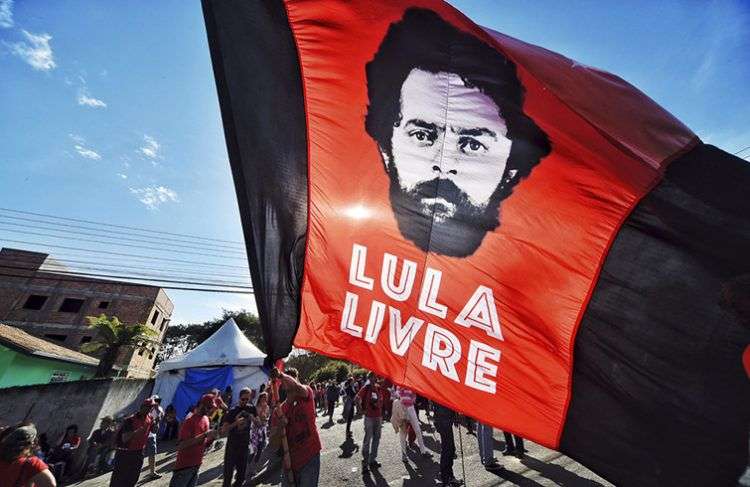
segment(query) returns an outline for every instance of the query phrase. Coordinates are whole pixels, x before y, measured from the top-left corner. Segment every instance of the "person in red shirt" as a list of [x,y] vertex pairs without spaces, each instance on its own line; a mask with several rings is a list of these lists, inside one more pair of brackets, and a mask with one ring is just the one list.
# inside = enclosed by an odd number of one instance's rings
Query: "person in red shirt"
[[385,393],[383,389],[378,382],[378,377],[371,371],[368,376],[368,383],[357,392],[356,401],[360,406],[364,414],[364,422],[365,434],[362,447],[363,461],[363,472],[367,472],[369,468],[378,468],[382,465],[377,461],[378,450],[382,427]]
[[200,398],[196,412],[184,421],[180,429],[177,446],[177,457],[169,487],[194,487],[197,481],[199,469],[203,459],[205,448],[218,436],[218,432],[210,428],[210,422],[209,417],[217,407],[217,397],[213,394],[206,394]]
[[37,434],[34,424],[23,424],[7,428],[0,433],[0,484],[16,487],[56,487],[56,481],[45,462],[32,454]]
[[134,487],[138,481],[144,461],[143,451],[145,447],[152,424],[153,419],[150,413],[156,403],[149,397],[142,403],[138,412],[126,418],[116,435],[116,452],[114,462],[114,468],[110,482],[110,487]]
[[285,456],[282,486],[289,487],[316,487],[319,481],[321,444],[315,421],[316,416],[313,390],[308,386],[302,384],[297,380],[298,372],[290,367],[284,374],[274,367],[270,375],[272,380],[279,380],[286,395],[285,401],[276,407],[272,416],[271,430],[272,444],[281,442],[285,432],[286,443],[285,448],[288,452],[288,464]]

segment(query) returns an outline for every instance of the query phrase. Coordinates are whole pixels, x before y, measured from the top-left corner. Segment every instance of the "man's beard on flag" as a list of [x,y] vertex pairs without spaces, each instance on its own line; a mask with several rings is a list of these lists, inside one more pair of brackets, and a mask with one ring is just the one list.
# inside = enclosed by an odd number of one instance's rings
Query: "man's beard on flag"
[[498,185],[486,205],[477,205],[471,202],[470,197],[451,180],[436,178],[418,183],[415,187],[408,190],[401,185],[395,164],[391,162],[388,166],[390,185],[389,194],[391,203],[401,234],[416,245],[422,250],[455,257],[466,257],[474,253],[481,244],[486,234],[499,227],[499,204],[502,198],[502,184]]

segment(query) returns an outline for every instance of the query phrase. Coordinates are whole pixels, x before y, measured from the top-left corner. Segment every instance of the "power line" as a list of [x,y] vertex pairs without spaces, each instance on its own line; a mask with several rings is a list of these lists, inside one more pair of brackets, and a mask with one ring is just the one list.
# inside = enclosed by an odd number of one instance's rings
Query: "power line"
[[[143,266],[134,266],[123,264],[111,264],[103,262],[84,260],[75,260],[64,258],[53,257],[54,262],[44,262],[42,268],[48,265],[64,265],[71,267],[94,270],[111,271],[113,269],[104,269],[101,267],[106,267],[125,270],[130,269],[161,272],[173,272],[198,276],[250,279],[250,274],[224,274],[197,272],[184,269],[147,267]],[[36,261],[32,259],[14,258],[10,261],[17,262],[27,262],[31,263]],[[89,267],[85,264],[99,266],[97,267]]]
[[13,213],[30,215],[42,217],[89,224],[100,225],[110,227],[117,228],[169,235],[186,238],[205,240],[242,245],[245,244],[242,242],[211,238],[193,235],[154,230],[144,228],[106,223],[98,222],[87,220],[63,217],[58,216],[32,212],[5,208],[0,207],[0,210]]
[[[249,273],[241,274],[209,273],[192,271],[184,269],[177,269],[169,267],[160,268],[141,266],[135,266],[123,264],[111,264],[104,262],[81,260],[62,259],[54,258],[54,260],[62,265],[68,265],[69,267],[86,268],[86,264],[99,266],[99,270],[108,270],[100,267],[106,267],[118,269],[131,269],[143,271],[172,272],[200,276],[214,277],[233,278],[250,279]],[[54,263],[46,263],[42,266],[50,264],[54,265]],[[21,261],[20,258],[15,260]]]
[[738,155],[743,152],[749,149],[750,149],[750,146],[748,146],[744,148],[739,150],[739,151],[733,153],[732,155]]
[[[99,238],[114,239],[121,241],[128,241],[164,245],[164,241],[161,241],[162,237],[146,237],[152,239],[157,238],[161,240],[134,239],[133,238],[95,233],[84,232],[72,230],[45,227],[43,226],[12,222],[0,220],[0,225],[6,225],[57,232],[64,232],[68,234],[91,236]],[[166,245],[172,247],[187,248],[191,249],[215,251],[219,248],[224,248],[219,246],[207,247],[191,245],[183,245],[175,243],[170,243]],[[220,250],[218,251],[244,255],[246,254],[243,250],[230,249],[232,250]],[[113,233],[109,230],[88,229],[88,227],[77,227],[96,231],[97,232],[104,232]],[[57,225],[52,222],[39,222],[44,224]],[[0,218],[15,218],[6,216],[0,214]],[[77,226],[71,225],[64,225],[75,228]],[[125,232],[117,232],[115,233],[125,234]]]
[[[123,259],[117,259],[113,257],[81,255],[73,253],[63,252],[57,252],[53,255],[48,255],[48,259],[41,265],[55,264],[57,262],[64,264],[70,263],[70,267],[75,267],[79,264],[99,265],[100,266],[143,270],[173,272],[220,277],[225,277],[250,278],[249,272],[242,274],[226,274],[225,271],[218,270],[209,274],[192,270],[193,266],[200,262],[178,263],[169,265],[183,266],[179,268],[167,267],[160,266],[155,267],[147,262],[140,262],[136,261],[132,262],[127,258]],[[33,264],[37,264],[39,261],[32,256],[20,255],[15,255],[6,260],[18,262],[25,262]],[[89,258],[98,260],[78,260],[78,258]],[[248,267],[238,267],[238,269],[243,269],[249,271]],[[43,246],[43,244],[33,244],[36,245]],[[142,264],[140,265],[128,265],[130,264]],[[216,272],[222,272],[218,275]]]
[[[193,241],[167,237],[159,235],[142,235],[129,230],[128,232],[109,229],[93,228],[86,226],[77,225],[55,221],[49,221],[19,216],[0,214],[0,218],[10,219],[29,222],[45,224],[70,228],[99,231],[105,231],[109,233],[124,235],[144,237],[154,239],[158,239],[161,241],[169,241],[181,243],[188,243],[193,244],[198,243]],[[215,243],[214,246],[232,250],[237,250],[240,248],[244,248],[244,244],[238,244],[226,245]]]
[[[46,248],[38,249],[34,247],[46,247],[42,243],[31,243],[27,245],[10,247],[6,244],[6,249],[43,253],[48,256],[44,263],[49,264],[54,264],[54,262],[69,263],[73,266],[77,263],[100,265],[119,268],[130,268],[144,270],[162,270],[174,272],[208,273],[225,277],[239,277],[243,278],[249,276],[249,268],[244,266],[229,266],[231,269],[217,268],[211,268],[215,265],[198,259],[194,261],[176,262],[163,262],[157,257],[124,257],[104,255],[96,255],[92,253],[69,251],[64,250],[58,251]],[[35,264],[39,264],[39,260],[22,256],[14,256],[9,260],[24,261]],[[0,236],[0,248],[4,239]],[[209,266],[203,269],[195,266]],[[237,275],[231,272],[240,272]]]
[[[137,287],[158,287],[164,289],[217,293],[238,294],[254,294],[254,291],[245,291],[226,289],[209,289],[188,287],[168,286],[158,286],[126,282],[114,281],[109,281],[117,284],[117,285]],[[61,282],[91,283],[91,279],[62,279],[54,277],[40,276],[34,276],[33,279],[38,279],[53,280]],[[2,273],[0,276],[7,277],[28,279],[31,276],[25,275],[8,274]]]
[[[163,248],[132,244],[113,242],[103,242],[91,239],[56,235],[52,234],[35,232],[24,230],[6,229],[5,232],[17,233],[25,235],[30,235],[57,238],[67,240],[78,241],[88,243],[95,243],[103,245],[116,246],[149,250],[160,252],[173,252],[167,248]],[[239,260],[247,261],[246,257],[240,257],[226,256],[215,254],[208,254],[204,252],[196,252],[185,250],[180,250],[176,252],[183,254],[188,254],[205,256],[217,258]]]
[[107,251],[74,247],[17,240],[4,238],[0,237],[0,241],[10,242],[36,246],[58,248],[77,251],[88,252],[96,254],[103,254],[127,257],[134,259],[140,259],[182,263],[203,266],[209,266],[239,269],[245,269],[245,267],[225,264],[202,262],[198,262],[179,259],[173,259],[161,257],[156,257]]
[[[253,286],[237,285],[233,283],[225,284],[219,284],[196,281],[191,281],[168,279],[157,279],[145,278],[134,276],[106,274],[66,271],[61,272],[55,271],[41,271],[31,270],[33,273],[44,272],[62,275],[84,276],[88,277],[139,280],[153,282],[164,282],[178,284],[201,285],[201,286],[214,287],[223,286],[232,288],[247,289],[253,290]],[[29,271],[29,269],[21,266],[12,266],[0,264],[0,268]],[[26,276],[32,279],[35,278],[36,274]]]
[[[136,272],[118,269],[107,269],[98,267],[76,266],[72,269],[63,266],[56,268],[53,266],[48,267],[44,266],[36,270],[40,272],[71,273],[78,273],[81,271],[96,271],[102,273],[121,273],[141,277],[141,276],[150,277],[172,279],[179,279],[183,280],[196,279],[194,277],[183,275],[164,274],[143,272],[135,271]],[[223,285],[233,285],[237,281],[230,281],[219,279],[202,279],[202,281],[216,283]],[[246,283],[241,283],[241,285],[250,284],[249,278]],[[25,269],[29,267],[19,267]],[[6,267],[1,265],[0,267]]]

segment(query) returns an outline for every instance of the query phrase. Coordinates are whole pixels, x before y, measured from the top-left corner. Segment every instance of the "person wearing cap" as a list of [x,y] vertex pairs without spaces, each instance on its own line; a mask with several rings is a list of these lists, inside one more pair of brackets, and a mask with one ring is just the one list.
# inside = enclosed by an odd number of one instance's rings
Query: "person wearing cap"
[[32,454],[37,434],[34,424],[21,424],[14,427],[7,428],[0,433],[0,485],[14,486],[56,487],[57,483],[46,463]]
[[283,433],[286,432],[286,441],[288,448],[288,465],[285,457],[283,470],[282,487],[316,487],[319,481],[321,443],[316,424],[316,417],[314,401],[314,394],[311,388],[300,383],[297,378],[298,374],[296,370],[292,368],[287,369],[286,373],[280,372],[277,368],[273,368],[270,375],[271,379],[280,381],[281,387],[286,394],[286,399],[274,409],[271,421],[271,445],[277,445],[283,442]]
[[117,449],[114,461],[114,468],[110,482],[110,487],[134,487],[138,481],[144,461],[144,451],[153,420],[150,413],[157,403],[151,398],[147,398],[141,405],[138,412],[126,418],[116,436],[116,445]]
[[214,394],[206,394],[201,397],[195,413],[185,420],[181,426],[176,447],[177,455],[169,487],[194,487],[197,481],[199,468],[202,463],[205,449],[218,435],[217,431],[210,428],[209,416],[217,406]]
[[149,413],[152,419],[152,424],[151,429],[148,435],[145,451],[145,455],[148,459],[149,475],[146,479],[150,480],[154,480],[162,477],[155,470],[155,459],[157,452],[157,435],[160,424],[164,417],[164,411],[161,405],[161,399],[157,394],[151,397],[155,404],[153,409]]

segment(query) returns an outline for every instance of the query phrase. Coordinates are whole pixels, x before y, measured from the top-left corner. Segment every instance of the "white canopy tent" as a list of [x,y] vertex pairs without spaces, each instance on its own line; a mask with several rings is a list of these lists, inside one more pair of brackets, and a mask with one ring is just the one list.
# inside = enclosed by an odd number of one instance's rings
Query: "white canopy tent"
[[257,348],[241,331],[234,320],[230,318],[221,327],[202,343],[188,353],[167,360],[158,365],[154,389],[154,393],[161,397],[163,406],[171,404],[177,389],[185,379],[187,371],[191,369],[206,369],[230,366],[233,368],[233,377],[232,388],[234,395],[233,402],[242,387],[256,389],[267,380],[268,376],[261,368],[264,362],[266,355]]

